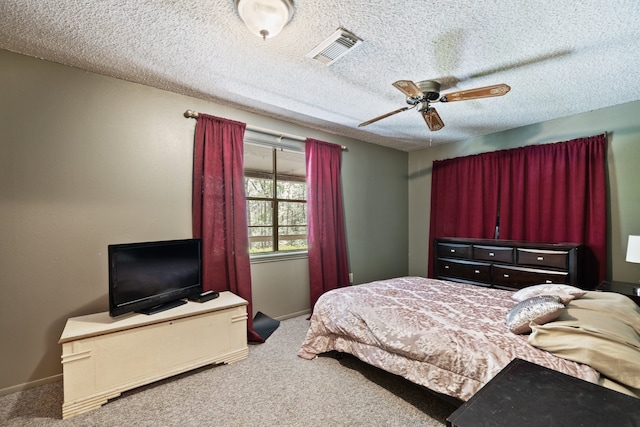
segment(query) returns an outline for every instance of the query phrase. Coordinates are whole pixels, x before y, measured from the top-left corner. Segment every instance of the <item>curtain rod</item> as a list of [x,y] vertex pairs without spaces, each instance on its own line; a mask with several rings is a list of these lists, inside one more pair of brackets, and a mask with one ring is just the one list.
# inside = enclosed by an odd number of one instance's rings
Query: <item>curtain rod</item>
[[[302,142],[307,142],[305,137],[292,134],[284,133],[247,124],[246,126],[246,130],[272,136],[289,139]],[[186,110],[184,114],[185,118],[197,118],[200,113],[190,110]],[[347,150],[347,146],[341,145],[341,149],[344,151]]]

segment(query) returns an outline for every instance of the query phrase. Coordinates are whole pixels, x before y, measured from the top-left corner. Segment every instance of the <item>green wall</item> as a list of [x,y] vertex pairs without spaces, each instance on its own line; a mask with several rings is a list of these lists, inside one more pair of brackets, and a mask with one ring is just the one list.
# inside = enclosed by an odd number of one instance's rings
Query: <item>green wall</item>
[[[349,147],[343,154],[343,187],[350,268],[356,283],[407,274],[408,268],[408,201],[407,174],[408,154],[200,100],[0,50],[0,260],[0,335],[3,339],[0,368],[0,395],[61,378],[59,338],[67,318],[107,310],[107,244],[191,237],[191,181],[194,120],[182,117],[185,110],[190,109],[249,123],[256,126],[337,143]],[[309,310],[307,259],[287,261],[252,264],[254,311],[261,311],[273,317],[284,318]]]
[[431,165],[434,160],[450,158],[533,144],[558,142],[586,136],[607,133],[608,139],[607,177],[609,194],[607,203],[608,221],[608,246],[607,279],[637,283],[640,279],[640,264],[626,263],[625,258],[628,235],[640,235],[640,125],[640,101],[617,106],[498,133],[457,143],[440,145],[409,153],[409,274],[426,275],[429,246],[428,237],[430,214]]

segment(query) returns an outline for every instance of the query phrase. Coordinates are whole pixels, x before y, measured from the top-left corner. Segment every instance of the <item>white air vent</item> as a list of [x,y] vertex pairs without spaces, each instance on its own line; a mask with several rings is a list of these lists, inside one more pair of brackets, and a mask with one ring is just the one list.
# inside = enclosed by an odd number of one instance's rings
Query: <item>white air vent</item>
[[339,28],[337,31],[306,55],[306,57],[311,58],[320,62],[328,65],[332,63],[360,44],[363,40],[343,28]]

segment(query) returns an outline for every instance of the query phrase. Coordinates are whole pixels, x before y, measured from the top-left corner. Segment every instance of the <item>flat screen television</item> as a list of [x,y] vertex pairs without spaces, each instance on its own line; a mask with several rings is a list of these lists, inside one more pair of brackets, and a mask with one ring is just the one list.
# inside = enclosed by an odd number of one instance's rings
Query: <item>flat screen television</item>
[[185,298],[202,292],[201,275],[201,239],[184,239],[178,240],[108,245],[109,279],[109,315],[114,317],[131,312],[140,312],[146,314],[152,314],[186,303]]

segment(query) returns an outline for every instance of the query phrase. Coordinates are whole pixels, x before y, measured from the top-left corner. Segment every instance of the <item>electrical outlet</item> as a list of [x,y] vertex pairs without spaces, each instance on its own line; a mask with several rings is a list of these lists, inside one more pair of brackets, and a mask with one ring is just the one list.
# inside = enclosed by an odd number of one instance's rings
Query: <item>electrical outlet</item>
[[349,273],[349,283],[352,284],[354,283],[353,274],[354,273]]

